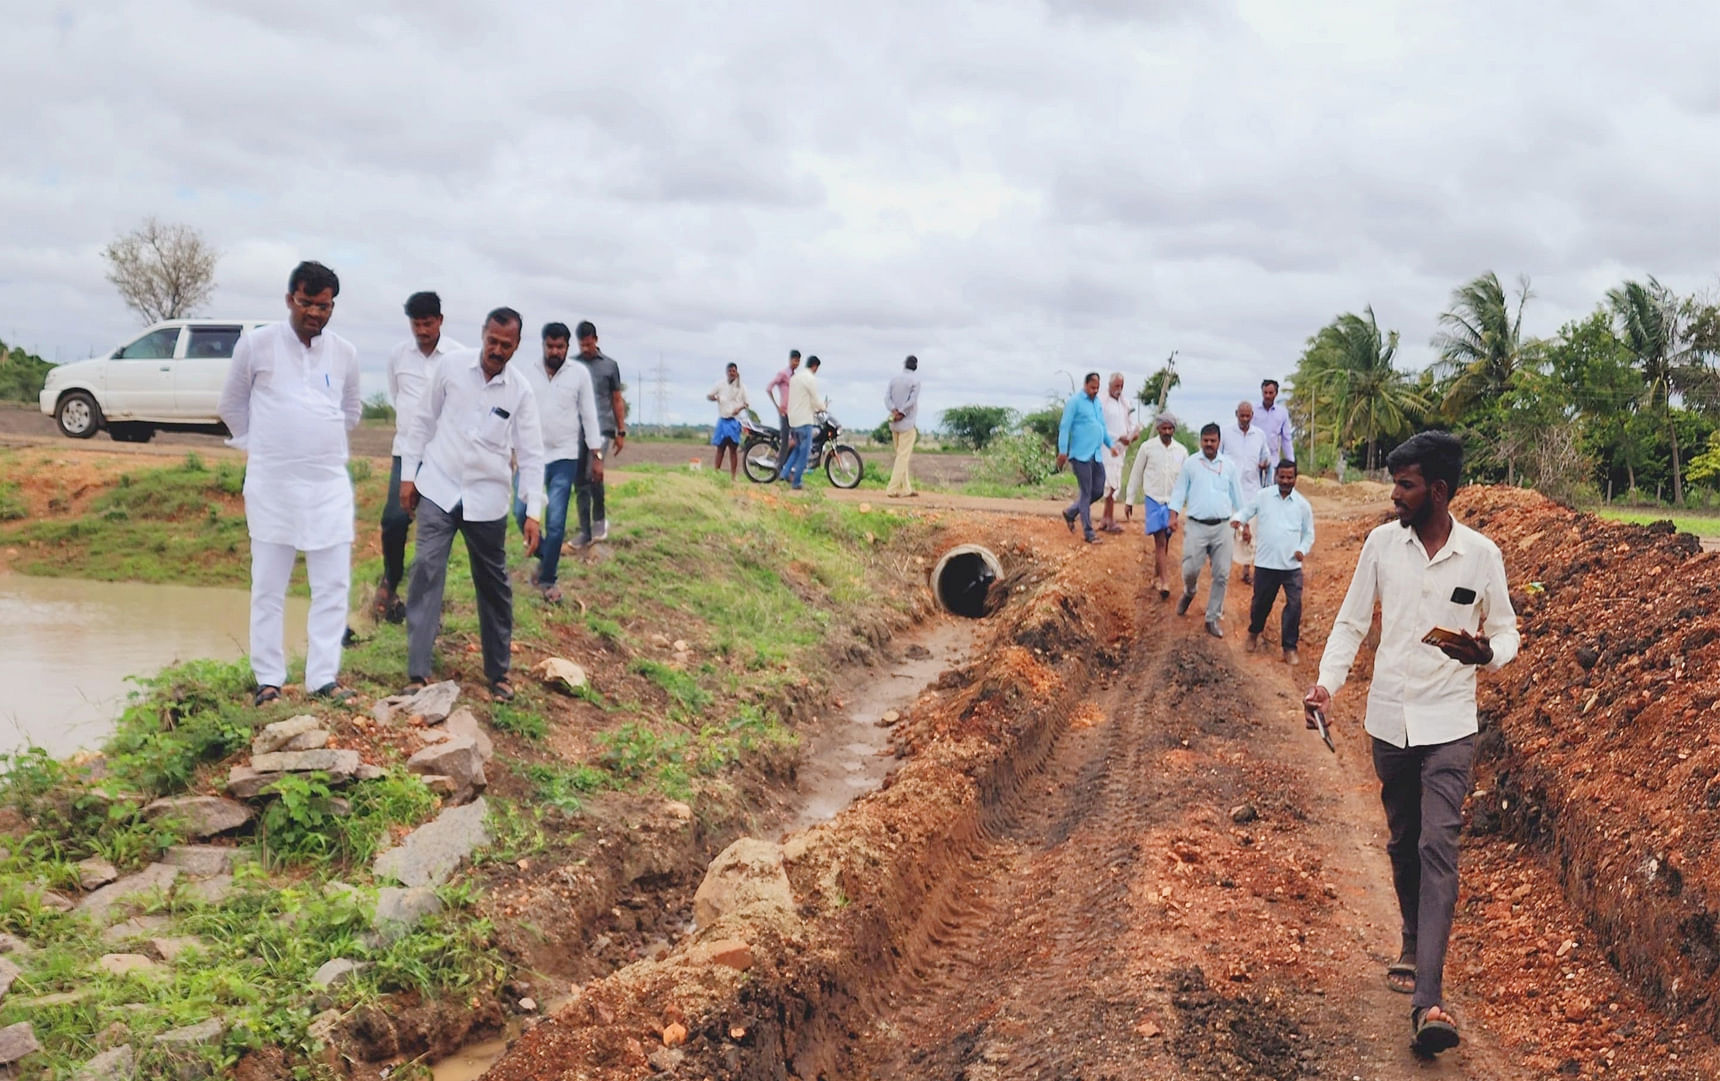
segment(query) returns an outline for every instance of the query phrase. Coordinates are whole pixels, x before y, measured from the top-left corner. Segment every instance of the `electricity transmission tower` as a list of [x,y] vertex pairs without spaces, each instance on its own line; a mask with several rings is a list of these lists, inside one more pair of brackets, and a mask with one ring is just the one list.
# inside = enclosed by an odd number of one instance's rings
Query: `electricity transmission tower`
[[660,352],[658,364],[654,372],[653,398],[655,418],[660,429],[666,429],[667,425],[666,407],[668,384],[668,372],[661,353]]

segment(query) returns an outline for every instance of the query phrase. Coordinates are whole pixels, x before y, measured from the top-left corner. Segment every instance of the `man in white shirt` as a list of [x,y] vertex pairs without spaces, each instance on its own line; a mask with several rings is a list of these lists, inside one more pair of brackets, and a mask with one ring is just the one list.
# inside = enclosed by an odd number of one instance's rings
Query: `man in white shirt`
[[[563,599],[556,582],[569,504],[576,484],[589,468],[595,480],[602,480],[604,443],[592,380],[584,364],[567,364],[572,334],[565,323],[551,322],[542,329],[542,363],[515,362],[515,368],[532,388],[542,429],[545,463],[542,479],[545,497],[538,571],[534,585],[546,602],[557,603]],[[524,531],[529,509],[520,485],[535,483],[529,474],[516,473],[514,511],[519,526]]]
[[917,370],[917,356],[909,355],[904,362],[904,370],[891,380],[887,390],[886,401],[894,452],[892,472],[886,490],[886,497],[915,497],[919,494],[912,489],[910,466],[912,454],[917,441],[917,413],[921,383]]
[[1294,428],[1287,407],[1278,401],[1279,385],[1277,380],[1269,378],[1262,380],[1261,389],[1262,402],[1255,412],[1254,423],[1266,438],[1268,458],[1275,462],[1284,460],[1295,461],[1296,457],[1293,444]]
[[404,555],[412,519],[400,504],[401,456],[407,419],[415,413],[431,371],[444,355],[462,348],[459,343],[441,334],[443,317],[438,293],[425,291],[411,294],[404,306],[412,337],[396,345],[389,358],[386,375],[388,394],[395,411],[396,434],[393,443],[388,491],[381,519],[381,546],[385,570],[372,603],[374,618],[400,624],[404,619],[406,609],[397,592],[404,575]]
[[[1225,427],[1221,442],[1221,453],[1236,465],[1244,505],[1251,503],[1264,485],[1263,479],[1269,464],[1264,433],[1253,422],[1253,404],[1245,400],[1238,404],[1235,413],[1236,423]],[[1248,586],[1253,583],[1254,545],[1238,536],[1232,555],[1236,563],[1242,567],[1242,583]]]
[[283,635],[285,594],[297,553],[303,550],[312,598],[308,616],[305,685],[314,695],[345,701],[353,692],[337,684],[350,584],[350,552],[354,534],[354,494],[347,468],[347,433],[358,424],[361,412],[357,350],[345,340],[325,330],[341,286],[334,272],[318,262],[302,262],[290,274],[287,297],[288,321],[247,331],[236,346],[218,410],[232,435],[229,443],[248,452],[244,496],[252,553],[250,646],[258,706],[279,699],[286,675]]
[[724,381],[718,383],[707,395],[707,400],[717,403],[718,419],[711,440],[716,449],[714,468],[720,472],[726,449],[730,460],[731,480],[737,479],[739,464],[739,450],[742,437],[742,416],[750,407],[747,393],[740,379],[737,364],[731,362],[726,365]]
[[1168,599],[1170,592],[1169,582],[1170,496],[1189,452],[1174,437],[1177,419],[1167,412],[1159,415],[1154,426],[1157,437],[1143,442],[1135,457],[1126,493],[1125,517],[1129,517],[1136,502],[1143,501],[1143,531],[1154,539],[1154,583],[1161,600]]
[[1462,803],[1470,785],[1478,722],[1475,703],[1476,667],[1497,670],[1516,656],[1520,642],[1503,562],[1496,544],[1452,519],[1447,506],[1461,476],[1462,446],[1446,432],[1420,432],[1387,456],[1398,520],[1375,528],[1365,541],[1352,582],[1329,635],[1317,682],[1303,699],[1307,713],[1328,712],[1370,627],[1377,599],[1381,613],[1381,629],[1365,716],[1390,835],[1388,847],[1403,924],[1400,959],[1387,968],[1388,985],[1413,995],[1411,1019],[1415,1047],[1429,1054],[1449,1049],[1460,1040],[1455,1023],[1443,1007],[1443,970],[1458,885],[1457,860]]
[[1139,426],[1135,422],[1133,412],[1123,395],[1125,381],[1121,372],[1112,372],[1109,377],[1106,394],[1100,401],[1103,418],[1112,443],[1102,454],[1104,473],[1104,508],[1099,530],[1110,533],[1122,533],[1124,528],[1115,522],[1114,508],[1115,498],[1124,491],[1123,468],[1128,446],[1140,432]]
[[793,444],[780,476],[789,480],[793,490],[803,489],[802,480],[808,464],[817,413],[826,409],[826,403],[820,393],[816,376],[821,364],[819,357],[813,356],[791,378],[788,392],[787,413]]
[[[516,459],[521,477],[542,477],[544,463],[538,407],[528,380],[506,369],[519,344],[522,320],[518,312],[505,307],[491,311],[483,324],[480,348],[450,354],[436,367],[409,427],[403,450],[401,498],[404,508],[419,516],[418,542],[407,606],[409,693],[427,684],[431,673],[435,639],[439,631],[448,558],[455,531],[465,538],[476,595],[485,673],[494,700],[509,701],[515,692],[508,681],[513,614],[505,548],[512,478],[511,461]],[[528,508],[524,527],[526,556],[536,553],[545,492],[539,483],[522,484]]]
[[1303,592],[1303,563],[1315,540],[1314,516],[1310,504],[1295,489],[1297,478],[1296,462],[1286,459],[1277,465],[1274,488],[1264,489],[1235,516],[1242,525],[1242,537],[1255,545],[1255,572],[1246,650],[1255,652],[1280,586],[1286,597],[1281,619],[1280,643],[1286,664],[1299,664],[1298,644]]

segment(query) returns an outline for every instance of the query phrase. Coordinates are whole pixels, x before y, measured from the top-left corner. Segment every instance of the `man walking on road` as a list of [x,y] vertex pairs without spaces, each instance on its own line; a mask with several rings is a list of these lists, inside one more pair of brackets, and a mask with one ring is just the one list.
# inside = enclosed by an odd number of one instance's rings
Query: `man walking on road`
[[1254,422],[1265,437],[1268,457],[1271,461],[1296,460],[1293,442],[1294,431],[1287,407],[1278,402],[1279,386],[1277,379],[1266,378],[1261,383],[1261,404],[1256,408]]
[[[1244,504],[1251,503],[1264,484],[1263,477],[1269,466],[1266,438],[1261,429],[1253,425],[1253,405],[1246,400],[1239,403],[1235,411],[1236,423],[1225,428],[1221,437],[1221,453],[1236,465]],[[1242,567],[1243,584],[1252,584],[1254,552],[1252,543],[1238,536],[1233,553],[1234,561]]]
[[767,385],[767,395],[779,413],[780,426],[777,459],[774,467],[785,476],[791,437],[791,427],[788,417],[789,395],[792,379],[801,362],[801,355],[798,349],[790,350],[787,366],[778,372]]
[[796,372],[790,383],[787,400],[787,415],[793,445],[781,470],[780,477],[789,480],[792,490],[802,490],[803,477],[808,465],[817,413],[825,409],[826,403],[819,390],[817,375],[821,362],[817,356],[809,357],[804,368]]
[[1113,442],[1102,458],[1105,478],[1104,507],[1100,531],[1120,534],[1124,529],[1115,522],[1114,507],[1116,498],[1124,492],[1123,469],[1127,448],[1139,433],[1139,427],[1135,422],[1133,412],[1123,395],[1125,381],[1121,372],[1112,372],[1109,377],[1106,396],[1100,401],[1106,426]]
[[1303,563],[1315,540],[1314,516],[1310,505],[1295,489],[1297,478],[1296,462],[1287,459],[1280,462],[1275,472],[1275,487],[1262,490],[1236,514],[1245,541],[1251,540],[1255,549],[1253,592],[1246,648],[1251,653],[1259,648],[1259,637],[1281,586],[1286,597],[1281,619],[1280,642],[1285,662],[1293,666],[1299,662],[1298,647],[1303,591]]
[[345,701],[353,692],[336,684],[347,620],[351,547],[354,537],[354,493],[348,470],[348,432],[358,424],[361,412],[357,352],[349,342],[326,330],[340,287],[336,273],[318,262],[302,262],[291,273],[287,288],[288,321],[249,330],[238,341],[217,410],[232,435],[229,444],[247,451],[244,496],[252,553],[250,642],[257,706],[279,699],[287,673],[283,638],[285,594],[298,552],[303,550],[312,597],[307,622],[306,688],[316,695]]
[[1101,456],[1114,442],[1107,429],[1098,397],[1100,386],[1098,372],[1088,372],[1084,379],[1082,391],[1071,396],[1066,403],[1059,430],[1057,469],[1068,463],[1077,483],[1076,499],[1062,512],[1066,525],[1073,533],[1076,517],[1080,517],[1086,544],[1100,543],[1091,520],[1091,505],[1103,497],[1105,476]]
[[[542,363],[519,362],[515,368],[532,390],[540,420],[546,462],[541,478],[545,499],[536,587],[543,599],[554,604],[562,599],[557,583],[559,560],[566,529],[567,512],[574,485],[589,469],[601,481],[604,443],[593,389],[585,365],[566,365],[571,336],[565,323],[551,322],[542,329]],[[528,519],[528,506],[523,487],[540,481],[522,471],[516,474],[514,513],[522,532]]]
[[1168,505],[1171,532],[1178,528],[1180,516],[1186,511],[1188,523],[1183,544],[1182,567],[1184,590],[1176,609],[1179,616],[1186,613],[1193,599],[1203,563],[1211,562],[1211,581],[1205,615],[1205,631],[1214,638],[1223,638],[1220,622],[1232,559],[1232,533],[1240,527],[1230,519],[1244,505],[1235,464],[1219,453],[1220,431],[1217,423],[1209,423],[1200,430],[1200,454],[1189,456],[1178,475]]
[[746,391],[740,380],[738,366],[732,362],[726,365],[724,381],[717,384],[707,395],[707,400],[716,402],[718,407],[718,420],[712,435],[712,443],[716,448],[714,468],[720,472],[726,447],[731,467],[731,481],[737,478],[739,464],[739,451],[742,438],[741,416],[750,406]]
[[[602,452],[605,456],[617,455],[623,450],[626,437],[626,404],[623,396],[621,375],[618,363],[599,350],[596,326],[590,321],[581,321],[576,330],[579,350],[578,359],[587,371],[595,394],[596,407],[604,441]],[[575,479],[577,508],[580,531],[575,543],[577,548],[607,539],[608,531],[603,475],[600,469],[593,472],[581,472]]]
[[1188,456],[1188,450],[1174,439],[1176,420],[1170,413],[1162,413],[1155,422],[1156,438],[1145,441],[1136,454],[1126,494],[1125,517],[1131,516],[1136,500],[1143,501],[1143,527],[1145,534],[1153,538],[1154,554],[1154,584],[1162,601],[1169,598],[1169,565],[1170,517],[1168,503],[1177,479]]
[[403,622],[406,608],[397,593],[405,574],[404,555],[412,518],[400,504],[401,456],[407,424],[416,411],[431,373],[443,357],[462,348],[459,343],[442,334],[443,317],[439,297],[435,292],[413,293],[404,304],[412,337],[397,345],[390,356],[387,371],[387,389],[395,411],[396,433],[394,437],[388,491],[381,519],[381,546],[385,570],[373,601],[373,614],[378,621]]
[[[509,680],[513,611],[506,556],[507,517],[514,459],[523,478],[543,477],[544,463],[538,407],[528,380],[506,369],[519,344],[522,320],[518,312],[503,306],[486,316],[479,348],[452,353],[438,365],[426,389],[424,402],[410,424],[403,457],[402,504],[419,518],[418,548],[407,605],[409,694],[425,685],[431,675],[435,641],[440,627],[448,557],[456,531],[465,538],[476,595],[485,674],[494,700],[509,701],[514,693]],[[523,527],[527,557],[537,552],[545,491],[540,483],[522,484],[528,512]]]
[[1515,657],[1520,643],[1502,558],[1495,543],[1453,520],[1447,506],[1461,479],[1462,446],[1446,432],[1422,432],[1393,450],[1387,457],[1398,521],[1377,527],[1367,536],[1351,583],[1327,642],[1317,681],[1304,698],[1305,710],[1328,712],[1371,625],[1377,600],[1382,619],[1365,722],[1390,835],[1388,849],[1402,920],[1401,954],[1386,975],[1391,989],[1413,994],[1411,1020],[1415,1048],[1435,1054],[1460,1042],[1454,1019],[1443,1007],[1443,971],[1458,885],[1457,858],[1462,803],[1470,785],[1478,723],[1475,703],[1476,667],[1497,670]]
[[886,489],[886,497],[914,497],[918,495],[912,488],[910,465],[912,454],[917,441],[917,412],[921,382],[917,374],[917,357],[909,354],[904,363],[904,370],[890,381],[886,397],[886,407],[889,412],[894,454],[892,473]]

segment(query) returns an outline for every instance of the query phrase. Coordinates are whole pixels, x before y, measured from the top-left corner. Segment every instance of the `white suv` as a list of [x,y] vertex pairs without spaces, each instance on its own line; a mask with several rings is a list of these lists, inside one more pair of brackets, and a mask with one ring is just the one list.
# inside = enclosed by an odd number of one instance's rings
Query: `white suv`
[[243,332],[265,324],[256,320],[177,319],[153,324],[138,338],[104,356],[57,366],[49,371],[39,400],[42,412],[55,417],[62,434],[72,438],[90,438],[105,426],[115,441],[147,442],[157,429],[226,432],[216,411],[236,342]]

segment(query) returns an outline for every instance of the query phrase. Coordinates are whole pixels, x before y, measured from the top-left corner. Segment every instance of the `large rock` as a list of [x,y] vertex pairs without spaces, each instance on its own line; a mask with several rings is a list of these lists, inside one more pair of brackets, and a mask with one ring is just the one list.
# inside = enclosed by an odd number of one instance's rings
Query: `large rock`
[[114,881],[119,877],[118,871],[112,863],[99,857],[92,856],[78,862],[75,866],[78,871],[81,889],[91,891]]
[[171,1050],[182,1050],[195,1048],[219,1039],[225,1033],[225,1026],[219,1019],[211,1018],[196,1024],[176,1029],[156,1035],[152,1040],[155,1045]]
[[532,666],[530,672],[547,686],[571,694],[588,685],[588,678],[584,669],[579,665],[565,658],[557,657],[549,657]]
[[377,933],[378,944],[385,945],[393,942],[404,936],[414,926],[426,917],[440,912],[443,907],[433,888],[426,886],[385,887],[378,890],[377,901],[371,924]]
[[171,922],[166,916],[146,915],[129,918],[108,927],[101,932],[101,940],[108,944],[116,944],[130,940],[154,937],[169,927]]
[[239,799],[253,799],[267,793],[271,786],[281,779],[285,774],[281,772],[263,772],[246,765],[235,765],[230,767],[226,788],[230,796]]
[[32,899],[41,907],[50,911],[63,912],[72,911],[76,906],[70,899],[59,893],[35,883],[26,883],[23,887],[24,896]]
[[0,1029],[0,1066],[9,1065],[41,1049],[35,1037],[32,1025],[28,1022],[19,1022]]
[[182,884],[179,888],[177,896],[182,900],[189,900],[212,906],[221,905],[235,893],[234,876],[230,874],[220,874],[204,879],[195,880]]
[[31,948],[28,942],[21,938],[10,933],[0,933],[0,955],[11,954],[21,954],[29,952]]
[[430,685],[411,695],[397,695],[380,700],[373,709],[373,715],[380,724],[392,725],[397,717],[421,717],[424,723],[431,725],[441,723],[451,713],[460,693],[459,683],[452,681],[445,681]]
[[412,755],[407,764],[409,771],[424,775],[442,775],[452,778],[456,788],[456,796],[481,790],[487,783],[483,767],[483,758],[474,739],[464,736],[456,736],[424,748]]
[[118,953],[103,955],[97,959],[97,965],[101,970],[111,975],[120,976],[136,973],[146,974],[158,968],[157,962],[146,956],[134,953]]
[[363,763],[357,750],[324,748],[304,751],[279,751],[253,756],[250,767],[259,773],[282,772],[320,772],[328,774],[331,783],[343,783],[351,778]]
[[153,863],[141,871],[103,887],[85,897],[77,906],[77,911],[103,923],[110,922],[116,908],[140,902],[157,892],[165,894],[171,890],[180,873],[179,868],[162,863]]
[[231,872],[241,853],[239,848],[215,845],[176,845],[168,848],[162,858],[162,862],[180,868],[185,874],[196,877],[208,877]]
[[204,838],[237,829],[250,821],[255,813],[252,808],[238,801],[215,796],[185,796],[159,799],[143,807],[143,815],[152,820],[168,820],[180,824],[186,835],[196,838]]
[[494,752],[492,739],[483,725],[469,709],[463,707],[449,715],[443,727],[451,736],[464,736],[473,740],[483,762],[488,762],[492,759]]
[[73,1076],[72,1081],[131,1081],[135,1074],[135,1055],[130,1045],[122,1045],[98,1055],[84,1063]]
[[741,838],[732,843],[710,864],[705,878],[694,896],[694,918],[699,927],[708,927],[727,914],[757,906],[792,914],[795,908],[791,887],[784,867],[782,849],[778,844],[754,838]]
[[324,963],[311,977],[312,985],[319,988],[331,988],[336,987],[364,969],[369,965],[346,958],[334,958]]
[[436,818],[410,833],[401,846],[383,853],[374,861],[373,870],[378,877],[390,878],[409,886],[431,886],[443,884],[473,851],[490,840],[485,823],[487,803],[480,797],[471,804],[446,809]]
[[17,965],[3,957],[0,957],[0,1000],[3,1000],[15,980],[22,975],[22,971]]
[[[298,737],[322,730],[322,722],[313,715],[300,715],[266,725],[252,741],[252,755],[264,754],[286,749]],[[311,749],[307,747],[294,747],[290,750]],[[324,731],[323,742],[328,738]]]

